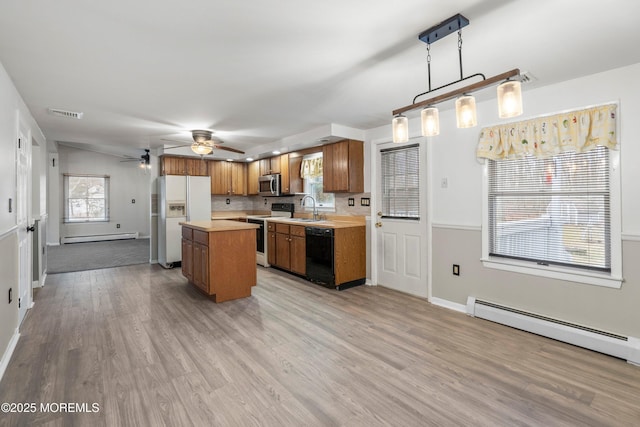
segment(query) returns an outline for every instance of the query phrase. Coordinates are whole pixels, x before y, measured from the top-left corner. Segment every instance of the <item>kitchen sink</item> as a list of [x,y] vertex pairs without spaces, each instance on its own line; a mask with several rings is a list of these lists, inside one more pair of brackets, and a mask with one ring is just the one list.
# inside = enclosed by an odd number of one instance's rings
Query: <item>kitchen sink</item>
[[311,218],[291,218],[288,220],[298,222],[322,222],[325,220],[315,220]]

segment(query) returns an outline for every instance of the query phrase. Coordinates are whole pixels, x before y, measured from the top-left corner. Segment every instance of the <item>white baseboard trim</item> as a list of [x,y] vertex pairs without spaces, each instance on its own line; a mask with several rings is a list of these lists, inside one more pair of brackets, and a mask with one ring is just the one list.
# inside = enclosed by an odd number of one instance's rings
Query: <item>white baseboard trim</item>
[[445,308],[459,312],[464,313],[466,313],[466,305],[462,304],[456,303],[446,300],[439,298],[433,297],[430,299],[430,303]]
[[48,241],[47,246],[60,246],[60,243],[49,243]]
[[365,281],[365,285],[368,286],[377,286],[370,280],[372,279],[366,279]]
[[19,338],[20,334],[17,328],[16,329],[0,361],[0,382],[7,368],[12,355],[17,345]]
[[158,264],[158,260],[156,259],[150,259],[149,262],[151,264]]

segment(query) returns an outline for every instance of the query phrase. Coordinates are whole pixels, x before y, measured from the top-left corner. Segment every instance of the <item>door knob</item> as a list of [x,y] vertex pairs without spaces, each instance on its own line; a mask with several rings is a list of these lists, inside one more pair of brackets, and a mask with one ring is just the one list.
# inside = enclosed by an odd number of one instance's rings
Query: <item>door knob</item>
[[376,228],[378,228],[382,227],[382,223],[380,222],[376,222],[375,225]]
[[35,226],[28,226],[27,228],[26,226],[26,231],[29,232],[34,232],[35,230]]
[[383,217],[381,216],[383,215],[381,211],[377,212],[377,214],[379,217]]

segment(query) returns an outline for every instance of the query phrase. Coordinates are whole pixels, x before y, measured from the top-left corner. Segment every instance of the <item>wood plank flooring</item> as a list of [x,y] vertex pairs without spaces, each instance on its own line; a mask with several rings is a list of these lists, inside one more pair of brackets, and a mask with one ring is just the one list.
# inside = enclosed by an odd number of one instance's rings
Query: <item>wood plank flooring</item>
[[215,304],[186,283],[179,270],[165,270],[157,266],[137,265],[119,268],[50,275],[46,287],[37,292],[36,303],[23,324],[21,338],[0,386],[0,402],[71,403],[99,403],[99,413],[38,412],[25,414],[0,414],[0,426],[64,425],[111,426],[417,426],[480,425],[497,426],[582,426],[589,425],[640,426],[640,369],[624,361],[433,306],[422,300],[379,287],[362,286],[341,292],[332,291],[270,269],[259,268],[258,281],[251,298]]

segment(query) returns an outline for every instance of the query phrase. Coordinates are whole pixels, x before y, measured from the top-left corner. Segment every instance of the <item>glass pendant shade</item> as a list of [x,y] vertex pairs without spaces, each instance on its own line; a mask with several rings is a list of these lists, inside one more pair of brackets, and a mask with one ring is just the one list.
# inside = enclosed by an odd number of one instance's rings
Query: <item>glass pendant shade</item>
[[426,107],[421,112],[422,136],[432,136],[439,135],[439,110],[435,107]]
[[465,95],[458,98],[455,103],[456,111],[457,128],[468,128],[473,127],[477,125],[476,106],[474,97],[469,95]]
[[393,142],[396,143],[402,143],[408,141],[408,118],[402,115],[403,114],[399,114],[394,117],[392,122]]
[[521,115],[523,111],[521,89],[521,83],[518,81],[513,81],[509,80],[497,86],[497,93],[499,112],[499,118],[506,118],[515,117]]
[[200,155],[206,155],[211,153],[213,149],[213,147],[209,145],[202,143],[194,142],[191,146],[192,151],[197,154]]

